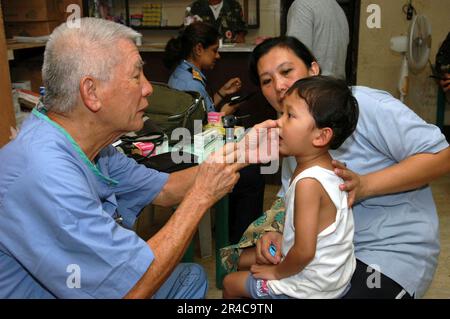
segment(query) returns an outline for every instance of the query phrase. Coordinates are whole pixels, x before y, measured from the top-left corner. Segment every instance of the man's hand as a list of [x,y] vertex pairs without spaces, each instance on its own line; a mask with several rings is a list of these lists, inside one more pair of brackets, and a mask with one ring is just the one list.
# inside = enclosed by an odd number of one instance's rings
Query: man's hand
[[[256,260],[257,264],[278,264],[281,260],[281,252],[282,234],[277,232],[266,232],[256,243]],[[271,244],[275,246],[276,250],[275,256],[272,256],[269,249]]]
[[279,129],[276,121],[272,120],[268,120],[254,126],[243,138],[237,145],[239,155],[238,160],[239,162],[254,163],[267,163],[271,161],[279,159]]
[[225,195],[231,191],[239,179],[239,175],[238,171],[244,166],[236,162],[237,155],[233,143],[226,144],[226,145],[219,150],[209,156],[199,167],[198,172],[193,187],[195,194],[201,194],[202,199],[207,200],[211,205],[220,199]]
[[449,73],[445,73],[447,74],[444,74],[444,79],[439,81],[439,83],[442,88],[444,92],[446,92],[450,90],[450,75]]
[[272,38],[268,36],[258,36],[255,40],[255,45],[259,45],[260,44],[266,40]]
[[234,42],[239,43],[245,43],[245,32],[241,32],[237,33],[235,38],[234,41]]

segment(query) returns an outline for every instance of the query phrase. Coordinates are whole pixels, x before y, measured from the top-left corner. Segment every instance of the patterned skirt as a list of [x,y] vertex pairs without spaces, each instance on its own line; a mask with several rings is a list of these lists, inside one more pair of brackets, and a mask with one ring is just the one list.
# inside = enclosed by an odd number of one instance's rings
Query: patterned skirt
[[270,209],[265,212],[247,228],[239,242],[236,244],[225,247],[220,250],[220,254],[222,267],[226,270],[227,273],[237,271],[238,261],[243,249],[254,246],[259,238],[266,232],[270,232],[274,231],[282,233],[283,231],[285,215],[285,207],[283,199],[279,197],[273,204]]

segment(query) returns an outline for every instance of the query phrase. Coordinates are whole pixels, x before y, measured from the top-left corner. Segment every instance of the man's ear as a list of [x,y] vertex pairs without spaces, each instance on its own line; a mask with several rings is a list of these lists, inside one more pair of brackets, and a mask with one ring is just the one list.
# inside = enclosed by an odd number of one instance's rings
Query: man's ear
[[98,91],[97,84],[94,78],[88,76],[84,76],[80,81],[80,93],[81,99],[84,105],[90,110],[95,113],[99,111],[102,105],[100,100],[98,96]]
[[314,137],[312,142],[313,146],[314,146],[319,148],[324,147],[329,144],[333,136],[333,131],[330,127],[326,127],[324,128],[316,129],[317,131],[315,137]]
[[312,62],[311,66],[308,71],[310,77],[311,76],[315,76],[320,74],[320,67],[318,63],[316,62]]

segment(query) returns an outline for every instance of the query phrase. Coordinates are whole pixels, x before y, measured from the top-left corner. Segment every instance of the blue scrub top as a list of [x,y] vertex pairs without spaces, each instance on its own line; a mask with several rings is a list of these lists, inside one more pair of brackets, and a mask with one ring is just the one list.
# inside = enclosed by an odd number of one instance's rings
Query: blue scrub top
[[[368,198],[354,205],[353,209],[355,228],[354,242],[356,258],[397,282],[410,294],[418,298],[422,297],[431,283],[436,268],[440,248],[438,218],[430,186],[425,186],[415,190]],[[349,168],[359,174],[367,174],[392,166],[413,155],[423,153],[437,153],[447,148],[449,145],[438,127],[427,123],[406,106],[386,92],[359,86],[353,88],[353,93],[359,104],[359,116],[356,130],[339,149],[330,151],[333,158],[346,163]],[[282,171],[283,187],[278,196],[283,195],[289,184],[289,179],[296,167],[295,158],[290,157],[283,160]]]
[[35,109],[23,125],[18,137],[0,150],[0,259],[0,298],[121,298],[131,289],[147,270],[154,258],[153,252],[145,241],[141,240],[134,232],[117,224],[113,218],[119,214],[124,218],[124,225],[130,227],[143,207],[154,199],[167,181],[169,175],[149,169],[118,152],[111,145],[101,151],[95,164],[90,161],[76,143],[63,128]]
[[171,75],[169,79],[168,84],[171,88],[177,89],[183,91],[194,91],[200,93],[204,99],[206,106],[207,112],[214,112],[216,111],[214,103],[212,99],[206,90],[206,78],[204,74],[194,65],[185,60],[183,60],[176,68]]

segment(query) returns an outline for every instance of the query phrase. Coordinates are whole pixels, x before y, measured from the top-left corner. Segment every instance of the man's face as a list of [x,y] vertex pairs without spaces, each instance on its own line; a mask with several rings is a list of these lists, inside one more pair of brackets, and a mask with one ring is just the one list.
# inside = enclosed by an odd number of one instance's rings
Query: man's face
[[153,91],[152,86],[143,74],[143,63],[136,46],[131,41],[121,40],[117,44],[117,52],[114,54],[120,54],[120,61],[113,72],[109,81],[101,83],[99,90],[102,103],[101,114],[101,119],[114,131],[121,133],[140,130],[143,126],[143,119],[144,111],[148,105],[147,96],[151,95]]

